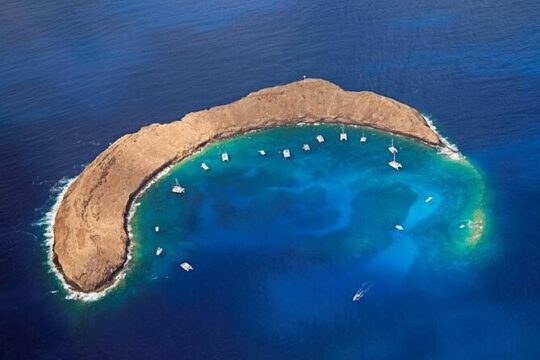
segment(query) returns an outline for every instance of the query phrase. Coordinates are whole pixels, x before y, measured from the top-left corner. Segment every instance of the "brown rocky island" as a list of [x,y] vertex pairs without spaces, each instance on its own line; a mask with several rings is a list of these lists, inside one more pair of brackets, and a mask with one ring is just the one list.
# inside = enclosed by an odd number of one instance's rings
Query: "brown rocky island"
[[444,140],[433,130],[417,110],[391,99],[369,92],[348,92],[327,81],[316,79],[307,79],[285,85],[260,90],[230,104],[188,114],[180,120],[165,124],[150,125],[133,134],[126,135],[117,140],[88,165],[76,180],[71,184],[61,200],[54,222],[53,260],[66,283],[74,290],[85,293],[100,291],[112,284],[117,274],[122,271],[128,258],[129,240],[127,229],[128,214],[133,199],[149,181],[165,168],[180,161],[209,143],[253,130],[289,124],[322,122],[361,125],[411,137],[433,146],[446,147]]

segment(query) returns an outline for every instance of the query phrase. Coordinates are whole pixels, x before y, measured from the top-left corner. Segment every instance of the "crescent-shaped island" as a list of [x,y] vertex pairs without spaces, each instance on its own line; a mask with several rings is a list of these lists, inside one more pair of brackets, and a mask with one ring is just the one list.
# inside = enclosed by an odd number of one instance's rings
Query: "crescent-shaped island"
[[448,151],[454,151],[417,110],[391,99],[369,92],[357,92],[345,91],[328,81],[317,79],[306,79],[285,85],[260,90],[230,104],[188,114],[181,119],[167,124],[153,124],[145,127],[133,134],[125,135],[112,144],[87,166],[62,196],[54,219],[53,230],[52,259],[64,281],[72,290],[83,293],[99,292],[109,287],[125,266],[129,255],[130,241],[128,230],[129,215],[132,202],[154,177],[171,165],[179,162],[213,142],[258,129],[302,123],[337,123],[364,126],[406,136]]

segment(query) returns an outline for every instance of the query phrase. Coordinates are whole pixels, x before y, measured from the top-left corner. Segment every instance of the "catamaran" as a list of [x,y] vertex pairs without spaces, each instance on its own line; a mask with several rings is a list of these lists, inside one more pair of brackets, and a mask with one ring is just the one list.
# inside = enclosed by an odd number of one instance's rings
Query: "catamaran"
[[185,188],[184,188],[181,186],[179,184],[176,178],[175,180],[175,184],[172,189],[172,192],[177,194],[181,194],[185,193]]
[[398,150],[394,145],[393,140],[393,136],[392,138],[391,145],[388,149],[392,154],[396,154],[398,151]]
[[180,264],[180,267],[187,272],[192,271],[193,269],[193,267],[188,262],[184,262]]
[[388,163],[389,166],[399,171],[399,169],[403,167],[402,164],[396,161],[396,155],[397,154],[393,153],[393,160]]
[[316,140],[320,143],[324,143],[325,140],[323,136],[321,135],[317,135]]
[[223,162],[228,162],[229,160],[229,156],[227,152],[223,152],[225,153],[222,153],[221,157]]
[[310,151],[310,147],[309,144],[303,144],[302,149],[305,151]]
[[352,299],[354,303],[362,299],[370,289],[371,286],[368,285],[364,282],[359,290],[354,294]]
[[360,142],[363,143],[367,141],[367,138],[364,133],[364,130],[362,130],[362,135],[360,139]]
[[348,137],[347,134],[344,129],[344,126],[342,126],[341,129],[340,137],[340,141],[347,141]]
[[289,149],[284,149],[282,153],[283,153],[283,157],[286,159],[290,158],[291,157],[291,153]]

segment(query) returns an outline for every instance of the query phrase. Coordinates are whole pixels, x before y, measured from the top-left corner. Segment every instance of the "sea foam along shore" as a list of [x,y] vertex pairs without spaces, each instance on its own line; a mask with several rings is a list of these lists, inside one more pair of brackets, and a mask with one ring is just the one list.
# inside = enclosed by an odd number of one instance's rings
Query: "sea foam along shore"
[[[113,286],[107,288],[99,292],[85,293],[77,291],[70,286],[65,280],[63,275],[54,262],[54,224],[57,212],[64,196],[69,188],[75,181],[77,177],[68,179],[64,178],[54,185],[50,192],[56,194],[56,198],[51,208],[44,216],[40,223],[45,226],[45,230],[44,235],[47,248],[47,260],[51,273],[52,271],[60,283],[66,294],[65,298],[70,300],[93,301],[97,300],[103,297]],[[114,281],[117,283],[120,277]]]
[[[63,275],[56,264],[54,262],[54,224],[57,212],[64,196],[69,188],[75,181],[77,177],[68,179],[64,178],[54,185],[51,191],[56,198],[52,206],[48,212],[44,214],[43,219],[38,223],[45,226],[44,236],[47,249],[47,260],[50,271],[54,274],[60,283],[66,294],[65,298],[69,300],[80,300],[86,302],[98,300],[104,296],[119,283],[120,280],[125,276],[123,272],[118,274],[110,286],[98,292],[85,293],[73,289],[65,280]],[[128,254],[128,260],[131,256],[131,250]]]
[[444,155],[448,156],[451,160],[462,160],[466,158],[461,153],[456,145],[450,142],[447,138],[442,136],[438,131],[436,126],[434,124],[432,117],[429,115],[422,114],[422,116],[426,122],[426,123],[437,135],[443,144],[444,146],[439,146],[439,152]]
[[127,225],[129,242],[126,260],[121,271],[119,271],[108,286],[99,291],[87,293],[78,291],[74,289],[65,281],[64,276],[58,267],[54,262],[54,223],[58,209],[64,196],[71,185],[78,177],[68,179],[64,178],[54,185],[51,191],[56,198],[52,206],[38,223],[45,226],[44,236],[47,249],[47,260],[50,270],[56,277],[59,281],[66,294],[65,298],[69,300],[79,300],[85,302],[89,302],[99,300],[116,287],[125,276],[128,269],[129,262],[132,258],[133,243],[133,235],[131,229],[131,220],[139,204],[137,201],[144,192],[157,181],[168,173],[174,165],[170,165],[161,171],[149,181],[134,198],[129,207],[125,221]]

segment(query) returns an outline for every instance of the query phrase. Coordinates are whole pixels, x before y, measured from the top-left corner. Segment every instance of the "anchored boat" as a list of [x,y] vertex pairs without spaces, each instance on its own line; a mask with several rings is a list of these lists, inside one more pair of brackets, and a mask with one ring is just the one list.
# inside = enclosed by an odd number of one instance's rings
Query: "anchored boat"
[[367,141],[367,138],[364,133],[364,130],[362,130],[362,135],[360,139],[360,142],[363,143]]
[[345,131],[343,125],[341,128],[340,139],[340,141],[347,141],[348,139],[347,133]]
[[192,271],[193,269],[193,267],[188,262],[184,262],[180,264],[180,267],[187,272]]
[[392,136],[391,145],[388,149],[392,154],[396,154],[398,151],[398,150],[394,145],[393,141],[393,137]]
[[397,154],[393,153],[393,160],[388,163],[388,165],[398,171],[399,171],[399,169],[403,167],[402,164],[396,161],[396,155]]
[[184,188],[181,186],[179,184],[176,178],[175,180],[175,184],[172,189],[172,192],[177,194],[181,194],[185,193],[185,188]]
[[289,149],[284,149],[282,153],[283,153],[283,157],[286,159],[290,158],[291,157],[291,153]]

